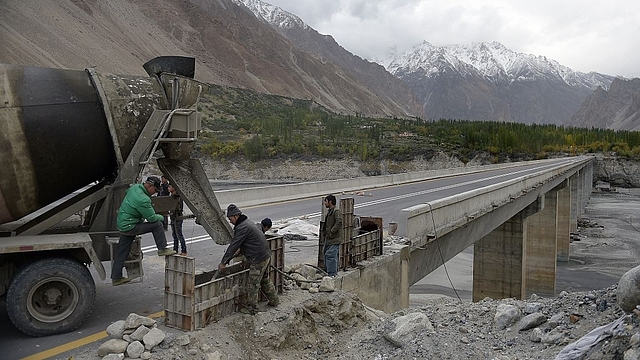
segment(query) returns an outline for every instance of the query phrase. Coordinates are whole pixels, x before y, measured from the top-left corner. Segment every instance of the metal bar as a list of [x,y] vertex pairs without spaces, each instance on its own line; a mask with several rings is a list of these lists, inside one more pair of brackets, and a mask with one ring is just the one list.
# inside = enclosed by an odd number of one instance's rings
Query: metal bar
[[106,196],[108,192],[104,190],[104,184],[98,184],[62,202],[26,223],[15,230],[15,234],[24,236],[35,235],[39,234],[72,215],[80,211]]

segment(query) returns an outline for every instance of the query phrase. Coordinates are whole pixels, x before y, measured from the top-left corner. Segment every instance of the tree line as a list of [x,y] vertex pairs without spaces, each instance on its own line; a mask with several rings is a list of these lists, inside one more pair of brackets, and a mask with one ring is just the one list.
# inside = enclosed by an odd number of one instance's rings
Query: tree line
[[334,157],[355,157],[362,161],[385,159],[398,160],[410,160],[418,156],[430,156],[435,150],[448,152],[464,161],[479,151],[486,151],[497,157],[527,154],[533,158],[544,158],[553,153],[564,153],[572,155],[597,152],[604,153],[615,153],[619,156],[638,158],[640,154],[640,133],[633,131],[617,131],[593,128],[576,128],[553,125],[528,125],[519,123],[444,119],[433,121],[417,118],[369,118],[361,115],[339,114],[331,112],[311,101],[255,93],[247,90],[215,87],[200,102],[199,109],[202,113],[204,131],[199,142],[199,150],[204,155],[219,159],[231,158],[242,155],[252,161],[281,156]]

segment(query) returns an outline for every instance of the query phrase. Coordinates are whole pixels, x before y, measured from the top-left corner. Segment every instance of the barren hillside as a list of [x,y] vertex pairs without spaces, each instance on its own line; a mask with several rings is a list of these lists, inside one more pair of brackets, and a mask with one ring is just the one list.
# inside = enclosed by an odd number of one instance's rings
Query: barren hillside
[[376,116],[406,114],[393,100],[376,94],[333,63],[323,61],[296,47],[270,27],[257,19],[248,9],[240,7],[229,0],[161,0],[157,1],[107,0],[63,0],[57,1],[7,0],[0,3],[0,62],[34,66],[80,69],[95,66],[99,71],[122,74],[145,75],[141,65],[156,56],[175,55],[192,56],[197,59],[196,78],[206,82],[304,99],[310,99],[339,112],[358,112]]

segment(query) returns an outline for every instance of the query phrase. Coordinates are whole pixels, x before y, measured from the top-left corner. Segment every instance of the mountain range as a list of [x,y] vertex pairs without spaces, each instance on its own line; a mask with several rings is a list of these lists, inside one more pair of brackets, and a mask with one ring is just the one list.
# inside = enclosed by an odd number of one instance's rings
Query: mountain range
[[154,57],[164,55],[183,55],[196,57],[196,78],[203,81],[295,98],[310,99],[336,112],[381,117],[389,116],[503,121],[628,129],[637,129],[640,125],[638,90],[640,86],[635,80],[619,79],[605,74],[576,72],[546,57],[516,53],[495,42],[439,47],[423,42],[408,52],[378,64],[356,56],[340,46],[331,35],[320,34],[295,15],[259,0],[63,0],[43,2],[35,0],[3,0],[0,6],[0,62],[36,66],[79,69],[95,66],[99,71],[125,74],[144,75],[142,64]]
[[[381,61],[387,71],[406,82],[430,119],[442,118],[518,122],[528,124],[552,124],[576,126],[606,127],[617,130],[631,130],[640,127],[640,114],[629,114],[624,122],[612,120],[621,116],[617,112],[640,106],[634,104],[635,98],[626,96],[624,104],[615,103],[616,96],[598,97],[599,101],[615,102],[611,104],[591,101],[589,106],[607,109],[607,113],[599,112],[600,117],[584,116],[592,113],[584,102],[595,91],[606,93],[614,80],[625,81],[612,76],[595,72],[585,73],[575,71],[547,57],[513,52],[497,42],[437,47],[425,41],[406,53]],[[376,86],[387,77],[375,65],[352,54],[338,45],[330,35],[321,35],[296,16],[260,0],[234,0],[250,9],[258,18],[267,23],[298,46],[309,52],[340,65],[365,84],[384,92],[388,97],[397,99],[402,87]]]
[[446,118],[501,121],[544,124],[548,123],[561,124],[567,123],[580,106],[583,100],[597,88],[608,88],[615,77],[596,73],[580,73],[545,57],[513,52],[497,42],[439,47],[424,42],[406,53],[388,60],[386,66],[390,72],[409,83],[416,94],[420,98],[427,113],[434,118]]

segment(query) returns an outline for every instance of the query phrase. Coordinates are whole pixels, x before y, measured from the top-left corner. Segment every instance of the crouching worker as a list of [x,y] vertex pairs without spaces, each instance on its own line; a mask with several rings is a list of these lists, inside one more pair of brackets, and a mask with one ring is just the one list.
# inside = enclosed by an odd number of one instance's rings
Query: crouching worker
[[240,211],[236,205],[230,204],[227,209],[227,216],[234,228],[233,240],[227,249],[218,267],[219,271],[223,271],[238,249],[250,263],[249,282],[247,285],[247,304],[240,311],[247,314],[255,314],[258,310],[258,295],[261,287],[268,299],[268,305],[276,307],[279,303],[279,299],[274,285],[270,279],[268,270],[270,265],[271,255],[269,247],[264,233]]
[[111,272],[112,285],[117,286],[131,281],[131,278],[123,278],[122,273],[122,269],[125,261],[131,250],[132,244],[136,236],[151,232],[154,238],[158,251],[158,256],[168,256],[176,253],[167,247],[167,243],[163,227],[164,215],[156,214],[151,201],[151,196],[159,191],[161,184],[159,177],[151,176],[142,184],[136,184],[127,189],[125,197],[119,209],[117,217],[117,227],[121,234],[119,241],[114,252],[114,260]]

